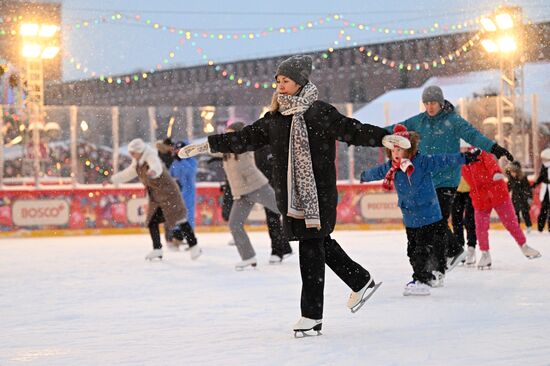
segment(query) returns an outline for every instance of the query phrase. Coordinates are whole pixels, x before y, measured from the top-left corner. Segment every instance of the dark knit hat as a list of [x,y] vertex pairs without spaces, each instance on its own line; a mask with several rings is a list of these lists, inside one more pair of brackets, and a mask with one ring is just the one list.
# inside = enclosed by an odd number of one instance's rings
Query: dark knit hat
[[443,93],[440,87],[434,85],[426,87],[423,91],[422,96],[422,101],[423,103],[430,102],[437,102],[441,105],[445,104],[444,103],[444,98]]
[[307,55],[295,55],[281,62],[278,67],[275,78],[280,75],[286,76],[291,79],[298,84],[302,86],[307,85],[312,69],[312,63],[313,61],[311,57]]

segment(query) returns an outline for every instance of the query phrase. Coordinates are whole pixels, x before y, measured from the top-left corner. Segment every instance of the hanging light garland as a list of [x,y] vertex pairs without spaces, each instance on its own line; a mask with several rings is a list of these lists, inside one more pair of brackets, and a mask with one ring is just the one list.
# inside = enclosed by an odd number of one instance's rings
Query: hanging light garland
[[350,28],[368,32],[377,33],[385,35],[408,35],[412,36],[417,35],[462,30],[478,25],[482,17],[480,16],[456,23],[446,24],[437,21],[428,27],[418,28],[400,28],[382,27],[375,24],[369,24],[351,21],[338,14],[330,14],[326,16],[306,21],[303,23],[293,26],[271,26],[259,32],[218,32],[200,31],[180,28],[176,26],[165,25],[140,15],[132,16],[118,12],[109,16],[101,16],[88,20],[65,26],[68,30],[77,29],[82,29],[111,22],[130,21],[149,27],[155,30],[165,31],[187,37],[187,39],[198,38],[216,40],[252,40],[268,36],[274,34],[290,34],[308,30],[336,22],[340,22],[344,28]]
[[[454,62],[468,52],[479,43],[480,36],[483,31],[479,31],[461,46],[445,55],[438,56],[430,60],[415,63],[387,58],[368,47],[362,46],[353,48],[358,52],[361,53],[365,59],[378,63],[392,69],[398,70],[403,72],[422,71],[443,67],[450,63]],[[246,77],[241,77],[234,71],[221,65],[210,59],[201,47],[197,46],[194,41],[190,44],[195,47],[195,51],[206,61],[224,79],[245,88],[266,89],[276,89],[276,83],[272,80],[267,81],[263,80],[253,80]],[[162,64],[157,64],[156,70],[152,69],[148,72],[136,73],[132,75],[120,76],[108,76],[100,75],[99,80],[108,84],[118,85],[129,84],[147,79],[153,72],[162,70]],[[75,68],[96,77],[99,73],[90,71],[77,62],[75,58],[68,55],[70,58],[69,62],[75,66]],[[322,52],[318,62],[323,62],[329,59],[336,49],[330,46],[326,51]],[[173,51],[170,51],[170,57],[173,57]],[[166,63],[167,59],[162,62]]]

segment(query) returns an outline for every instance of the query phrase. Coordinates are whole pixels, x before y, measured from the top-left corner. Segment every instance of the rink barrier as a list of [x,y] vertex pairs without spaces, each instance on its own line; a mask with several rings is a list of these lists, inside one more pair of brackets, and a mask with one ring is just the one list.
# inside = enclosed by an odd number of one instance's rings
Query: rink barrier
[[[28,186],[4,187],[0,192],[0,237],[24,237],[43,236],[133,234],[146,232],[144,225],[147,203],[147,199],[142,184],[125,184],[118,186],[84,185],[73,188],[66,186],[47,186],[36,188]],[[376,230],[403,229],[401,212],[397,206],[397,194],[384,191],[380,183],[368,184],[338,184],[337,230]],[[198,183],[197,188],[195,219],[197,232],[215,232],[228,231],[227,224],[222,218],[221,213],[222,194],[219,183]],[[247,223],[247,230],[265,230],[265,214],[261,206],[254,206]],[[540,210],[537,191],[533,195],[535,202],[531,209],[531,217],[535,220]],[[496,228],[503,227],[497,223],[491,226]]]

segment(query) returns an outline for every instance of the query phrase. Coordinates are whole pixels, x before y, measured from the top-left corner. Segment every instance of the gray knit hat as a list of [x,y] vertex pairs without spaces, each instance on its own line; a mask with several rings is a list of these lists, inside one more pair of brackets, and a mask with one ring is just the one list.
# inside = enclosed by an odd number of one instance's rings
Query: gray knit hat
[[422,101],[423,103],[430,102],[437,102],[441,105],[444,105],[444,98],[442,90],[440,87],[434,85],[426,87],[423,91],[422,96]]
[[279,75],[285,76],[291,79],[298,84],[302,86],[307,85],[312,69],[312,58],[307,55],[297,55],[286,59],[279,64],[275,77],[275,78]]

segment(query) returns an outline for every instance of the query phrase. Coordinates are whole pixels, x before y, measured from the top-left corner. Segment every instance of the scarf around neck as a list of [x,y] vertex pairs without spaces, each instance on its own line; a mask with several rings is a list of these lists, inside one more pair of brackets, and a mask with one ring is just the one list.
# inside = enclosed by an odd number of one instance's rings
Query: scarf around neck
[[409,179],[414,171],[414,167],[410,159],[401,159],[397,161],[392,160],[392,164],[385,177],[382,184],[383,188],[388,191],[392,190],[394,186],[395,175],[398,169],[400,169],[408,175]]
[[315,85],[309,82],[303,88],[299,95],[292,96],[286,95],[279,95],[277,99],[279,104],[279,112],[284,115],[292,115],[292,119],[289,142],[288,166],[287,175],[288,201],[288,209],[287,216],[299,219],[304,219],[306,228],[316,228],[320,230],[321,226],[319,204],[315,179],[313,171],[307,128],[303,115],[318,98],[318,91]]

